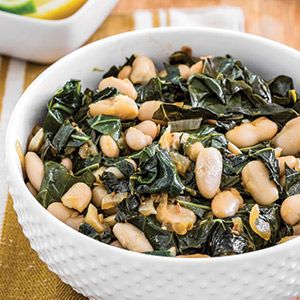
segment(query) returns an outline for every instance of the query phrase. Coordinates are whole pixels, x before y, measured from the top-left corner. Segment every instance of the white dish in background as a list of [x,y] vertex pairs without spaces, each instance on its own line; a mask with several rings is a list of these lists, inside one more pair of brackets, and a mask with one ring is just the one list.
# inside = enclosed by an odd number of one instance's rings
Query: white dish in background
[[200,299],[207,300],[266,300],[285,300],[300,293],[300,237],[283,244],[250,253],[226,257],[206,258],[176,258],[152,256],[121,249],[94,240],[72,229],[51,215],[31,194],[25,185],[18,156],[15,149],[16,141],[20,142],[24,152],[33,126],[42,120],[47,102],[56,90],[71,78],[81,79],[84,87],[95,88],[101,79],[99,72],[93,72],[94,66],[106,70],[112,65],[122,64],[132,53],[148,55],[159,65],[174,51],[179,49],[183,45],[189,45],[196,55],[206,54],[223,55],[228,53],[241,60],[254,71],[268,80],[278,74],[287,74],[294,78],[296,88],[300,89],[300,53],[284,45],[252,35],[230,31],[205,28],[167,28],[144,30],[113,36],[88,45],[72,53],[51,66],[36,79],[25,92],[17,104],[9,122],[6,143],[6,160],[9,173],[9,183],[19,221],[32,247],[53,272],[77,291],[91,299],[104,300],[161,300],[165,299],[180,300]]
[[0,11],[0,54],[11,56],[40,63],[51,63],[74,50],[84,44],[102,23],[111,11],[117,2],[117,0],[88,0],[81,8],[68,18],[57,20],[45,20],[16,15]]

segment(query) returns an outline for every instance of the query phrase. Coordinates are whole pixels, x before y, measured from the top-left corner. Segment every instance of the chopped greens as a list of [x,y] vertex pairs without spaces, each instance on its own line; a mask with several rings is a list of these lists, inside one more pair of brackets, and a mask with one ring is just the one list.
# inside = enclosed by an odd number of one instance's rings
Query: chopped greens
[[[240,254],[276,245],[282,238],[293,234],[292,224],[300,223],[291,212],[289,197],[300,196],[300,139],[299,96],[290,77],[282,74],[268,81],[250,70],[240,61],[230,56],[198,57],[192,55],[191,49],[186,47],[171,54],[159,73],[150,58],[133,55],[126,59],[124,64],[112,66],[103,76],[109,83],[112,76],[116,78],[102,90],[82,89],[80,81],[72,79],[59,88],[48,102],[47,113],[42,125],[43,137],[37,142],[37,129],[33,129],[30,152],[25,155],[36,161],[26,165],[26,179],[36,191],[39,203],[62,221],[87,236],[101,242],[150,255],[173,257],[199,254],[213,257]],[[66,218],[56,213],[58,207],[63,210]],[[253,165],[260,166],[259,170],[253,169]],[[32,170],[30,165],[35,165],[37,169]],[[272,123],[272,131],[267,127]],[[289,138],[281,138],[285,133]]]

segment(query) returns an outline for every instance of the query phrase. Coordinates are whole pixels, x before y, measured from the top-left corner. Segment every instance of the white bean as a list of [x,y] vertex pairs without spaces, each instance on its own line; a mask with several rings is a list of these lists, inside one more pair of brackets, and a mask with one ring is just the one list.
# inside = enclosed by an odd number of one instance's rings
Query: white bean
[[152,101],[143,102],[139,109],[138,118],[140,121],[151,120],[153,119],[153,116],[155,112],[159,109],[160,105],[163,102],[154,100]]
[[300,128],[300,117],[297,117],[287,122],[281,131],[276,135],[272,141],[275,146],[278,147],[282,148],[282,155],[295,155],[299,153],[300,151],[300,134],[299,136]]
[[[50,204],[47,209],[51,214],[61,221],[64,222],[68,219],[75,215],[76,215],[76,211],[65,206],[60,202],[54,202]],[[78,213],[77,214],[78,216]]]
[[136,100],[137,96],[137,93],[133,84],[127,79],[119,79],[112,76],[111,76],[104,79],[100,82],[98,87],[100,91],[101,91],[108,87],[113,87],[117,89],[120,93],[126,95],[131,98],[131,99]]
[[235,145],[240,148],[253,146],[260,142],[272,139],[274,137],[278,130],[277,124],[265,117],[261,117],[256,119],[250,123],[244,123],[226,132],[226,138]]
[[118,179],[123,179],[125,177],[123,173],[116,167],[110,167],[106,169],[105,172],[109,172],[113,174],[114,174],[114,176]]
[[300,222],[300,194],[296,194],[285,199],[282,203],[280,211],[282,219],[288,224],[291,225],[295,225]]
[[44,165],[42,161],[38,155],[34,152],[28,152],[25,156],[25,167],[26,173],[30,182],[37,191],[39,191],[44,177]]
[[44,140],[43,137],[43,128],[40,128],[37,132],[33,137],[30,142],[28,146],[28,151],[37,152],[38,152],[42,145]]
[[277,158],[279,166],[279,175],[282,176],[286,173],[285,172],[286,165],[291,168],[295,168],[298,162],[297,160],[294,156],[288,155],[290,156],[284,156]]
[[200,152],[196,161],[195,170],[196,183],[200,193],[206,198],[209,199],[213,198],[217,193],[219,189],[221,183],[222,171],[223,166],[222,165],[222,155],[216,148],[210,147],[204,149]]
[[177,147],[179,148],[179,146],[177,142],[178,141],[177,136],[172,134],[170,124],[165,130],[161,136],[159,140],[159,145],[161,148],[169,151],[172,146]]
[[92,200],[93,204],[97,207],[101,207],[102,201],[107,194],[108,194],[107,191],[104,186],[95,186],[92,190]]
[[276,201],[279,196],[277,188],[275,183],[269,177],[269,172],[265,165],[260,161],[256,160],[250,162],[243,168],[242,173],[242,181],[245,188],[251,195],[256,202],[261,205],[269,205]]
[[179,255],[175,256],[178,258],[209,258],[210,256],[205,254],[195,253],[195,254]]
[[89,111],[92,116],[103,115],[107,115],[119,117],[122,120],[133,120],[138,116],[139,112],[137,105],[134,100],[129,97],[121,94],[109,99],[101,100],[95,103],[89,105]]
[[293,228],[293,234],[296,235],[300,235],[300,223],[298,223],[294,225]]
[[69,171],[72,171],[73,167],[73,163],[71,159],[66,157],[67,158],[63,158],[60,163]]
[[232,189],[218,193],[213,199],[211,205],[212,211],[214,215],[218,218],[224,218],[233,216],[237,213],[239,209],[243,204],[243,199],[238,191],[234,188],[232,188]]
[[204,147],[201,142],[200,143],[199,141],[189,145],[186,150],[186,153],[192,161],[196,161],[198,157],[200,152],[204,149]]
[[180,76],[184,79],[188,79],[190,75],[190,69],[187,65],[183,64],[179,64],[178,67],[180,74]]
[[200,61],[196,63],[191,66],[189,72],[189,76],[199,73],[202,73],[203,69],[203,62],[201,59]]
[[22,148],[21,144],[20,144],[19,140],[17,140],[15,145],[15,149],[19,159],[21,168],[23,173],[24,173],[25,169],[25,158]]
[[102,135],[100,139],[100,147],[104,155],[111,158],[115,158],[118,157],[120,152],[117,144],[114,140],[110,135]]
[[277,158],[281,156],[282,152],[282,148],[278,147],[277,146],[274,150],[275,156]]
[[142,122],[135,126],[135,128],[139,130],[144,133],[144,134],[150,136],[154,140],[157,135],[157,127],[155,123],[153,121],[149,120],[146,120]]
[[87,184],[80,182],[78,182],[71,186],[69,190],[62,196],[61,200],[64,205],[69,208],[73,208],[80,212],[80,213],[87,207],[90,202],[92,197],[92,193],[90,188]]
[[118,74],[118,78],[121,79],[129,79],[130,75],[132,71],[132,67],[128,65],[126,66],[124,66],[120,71]]
[[156,71],[155,66],[153,62],[149,57],[145,56],[137,56],[133,62],[132,67],[132,71],[130,75],[130,79],[134,84],[141,83],[143,84],[146,83],[156,76]]
[[65,224],[78,231],[79,230],[79,226],[84,222],[84,216],[82,215],[77,215],[79,216],[72,217],[66,220],[65,223]]
[[153,251],[153,247],[152,246],[147,239],[144,233],[136,227],[129,223],[117,223],[113,228],[113,232],[117,239],[124,248],[132,251],[139,252],[144,252]]
[[26,185],[28,189],[35,198],[37,197],[38,193],[30,182],[27,182]]
[[133,127],[131,127],[127,130],[126,135],[126,137],[125,137],[127,145],[133,150],[137,151],[140,150],[149,145],[152,143],[152,138],[149,136],[144,134],[144,133],[137,129]]
[[118,240],[116,240],[114,241],[109,245],[119,248],[124,249]]

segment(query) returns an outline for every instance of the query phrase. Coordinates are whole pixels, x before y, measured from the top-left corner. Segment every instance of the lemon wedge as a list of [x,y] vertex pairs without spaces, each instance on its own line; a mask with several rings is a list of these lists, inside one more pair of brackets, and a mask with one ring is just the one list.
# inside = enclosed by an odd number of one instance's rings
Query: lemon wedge
[[16,14],[23,14],[34,13],[36,10],[36,6],[34,0],[0,0],[0,10]]
[[27,14],[27,16],[43,19],[62,19],[70,16],[76,12],[87,0],[35,0],[36,5],[38,10],[34,13]]

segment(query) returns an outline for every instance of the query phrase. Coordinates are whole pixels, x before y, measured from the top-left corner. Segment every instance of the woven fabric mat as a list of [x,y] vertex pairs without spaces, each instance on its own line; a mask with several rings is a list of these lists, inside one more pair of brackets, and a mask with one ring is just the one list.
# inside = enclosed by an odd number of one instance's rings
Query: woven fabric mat
[[[0,231],[1,235],[0,244],[0,299],[6,300],[31,299],[65,299],[87,299],[81,295],[77,294],[71,287],[65,284],[53,273],[48,270],[46,265],[39,259],[37,254],[31,249],[28,241],[24,235],[18,222],[16,214],[13,208],[13,201],[9,195],[6,180],[7,173],[2,159],[0,163]],[[180,10],[176,9],[151,11],[145,10],[137,11],[132,15],[110,15],[93,36],[89,39],[88,43],[98,40],[111,35],[127,31],[160,26],[176,25],[180,26],[189,25],[218,27],[236,30],[243,30],[243,14],[238,8],[230,7],[213,8],[196,10]],[[4,140],[7,123],[15,104],[23,91],[47,66],[30,63],[7,57],[0,57],[0,153],[4,153]],[[186,21],[182,24],[183,17]]]

